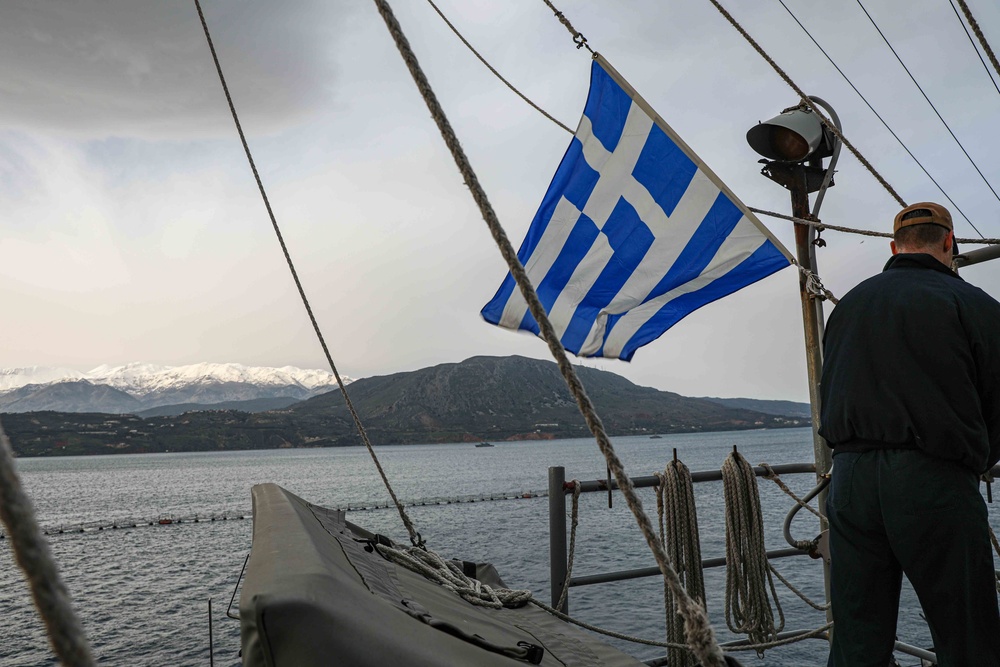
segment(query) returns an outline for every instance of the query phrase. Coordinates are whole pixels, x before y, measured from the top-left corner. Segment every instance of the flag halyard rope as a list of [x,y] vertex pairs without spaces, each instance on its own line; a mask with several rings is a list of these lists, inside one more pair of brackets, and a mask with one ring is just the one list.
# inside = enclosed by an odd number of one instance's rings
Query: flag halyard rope
[[551,121],[570,134],[574,134],[573,130],[551,115],[522,93],[505,78],[482,56],[451,22],[432,0],[427,0],[434,10],[452,31],[462,42],[480,61],[485,66],[502,82],[512,91],[533,108]]
[[569,31],[572,36],[577,49],[586,48],[592,55],[597,56],[588,43],[586,38],[578,31],[575,28],[566,16],[559,10],[558,10],[550,0],[542,0],[547,7],[553,12],[555,16],[560,22]]

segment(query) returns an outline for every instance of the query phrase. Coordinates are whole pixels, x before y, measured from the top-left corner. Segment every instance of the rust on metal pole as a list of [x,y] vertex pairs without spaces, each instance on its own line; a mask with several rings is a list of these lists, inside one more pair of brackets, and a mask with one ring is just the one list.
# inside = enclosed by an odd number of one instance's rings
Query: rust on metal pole
[[[803,318],[807,373],[809,390],[814,453],[817,481],[832,468],[832,452],[818,432],[820,421],[820,400],[819,387],[822,368],[822,358],[818,310],[806,286],[806,275],[799,273],[799,287]],[[803,169],[802,179],[793,179],[789,186],[792,203],[793,217],[808,218],[810,212],[805,173]],[[796,254],[800,265],[815,272],[815,267],[810,253],[809,226],[795,223]],[[829,565],[824,562],[824,579],[826,599],[830,599],[830,578]],[[817,502],[822,511],[825,507],[827,491],[823,490],[817,497]],[[828,530],[828,523],[824,515],[820,520],[820,531]],[[827,620],[832,620],[831,611],[827,609]]]

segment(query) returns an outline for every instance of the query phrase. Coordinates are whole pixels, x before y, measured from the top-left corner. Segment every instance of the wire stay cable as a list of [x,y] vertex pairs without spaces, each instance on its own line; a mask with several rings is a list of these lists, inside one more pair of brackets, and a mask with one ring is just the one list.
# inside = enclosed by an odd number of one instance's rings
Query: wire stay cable
[[790,77],[726,9],[721,4],[718,0],[709,0],[723,16],[751,46],[799,96],[801,100],[843,144],[876,179],[897,202],[901,207],[908,205],[889,183],[861,153],[826,116],[822,111],[809,97]]
[[855,0],[858,4],[909,77],[920,92],[959,147],[998,201],[1000,203],[1000,195],[996,191],[950,127],[918,82],[866,8],[860,0]]
[[[968,38],[973,49],[983,66],[987,75],[999,94],[1000,94],[1000,86],[994,78],[980,51],[976,46],[968,27],[960,14],[953,0],[949,0],[951,6],[953,10]],[[982,46],[994,60],[996,55],[992,55],[992,49],[989,48],[989,44],[985,40],[985,36],[982,36]],[[967,16],[970,23],[975,25],[978,28],[974,18],[971,18],[971,12]],[[998,73],[1000,73],[1000,65],[997,65]],[[982,35],[981,30],[977,34]]]
[[978,234],[982,235],[971,220],[918,159],[860,91],[792,11],[783,0],[778,0],[785,10],[838,72],[857,94],[860,98],[896,140],[899,144],[933,183],[955,209]]
[[987,41],[985,36],[971,12],[971,10],[965,0],[958,0],[968,22],[979,39],[982,46],[998,74],[1000,74],[1000,62],[998,62],[997,57]]

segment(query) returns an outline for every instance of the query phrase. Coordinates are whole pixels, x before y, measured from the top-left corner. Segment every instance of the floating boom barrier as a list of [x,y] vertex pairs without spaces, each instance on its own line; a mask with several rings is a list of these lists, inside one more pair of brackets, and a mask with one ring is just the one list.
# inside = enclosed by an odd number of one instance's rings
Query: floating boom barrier
[[[237,521],[252,518],[253,514],[249,511],[225,511],[220,513],[201,513],[183,516],[162,514],[154,518],[122,518],[110,520],[43,526],[42,531],[45,536],[67,535],[96,532],[182,524],[212,523],[222,521]],[[547,491],[519,492],[480,494],[462,496],[436,497],[402,502],[405,507],[439,506],[455,504],[517,500],[547,497]],[[351,503],[344,506],[338,506],[334,509],[352,512],[383,510],[395,508],[391,503],[363,502]],[[4,540],[8,537],[5,532],[0,531],[0,540]]]
[[[96,521],[66,524],[61,524],[57,526],[42,526],[42,534],[49,536],[95,532],[107,530],[118,530],[154,526],[163,526],[176,524],[201,523],[241,520],[252,518],[252,512],[245,512],[226,511],[221,513],[208,513],[185,516],[169,515],[161,515],[156,518],[122,518],[106,521]],[[6,533],[0,531],[0,540],[6,539]]]
[[[547,491],[526,491],[528,492],[507,493],[477,494],[462,496],[440,497],[410,501],[404,501],[400,503],[405,507],[418,507],[470,503],[541,498],[549,496]],[[394,509],[394,505],[390,503],[350,503],[345,506],[335,506],[334,509],[352,512],[377,510]]]

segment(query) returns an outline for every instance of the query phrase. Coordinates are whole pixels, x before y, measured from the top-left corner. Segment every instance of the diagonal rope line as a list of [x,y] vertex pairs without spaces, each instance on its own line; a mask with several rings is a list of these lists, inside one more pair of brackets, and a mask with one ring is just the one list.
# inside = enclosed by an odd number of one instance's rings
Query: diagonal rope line
[[[987,75],[999,94],[1000,94],[1000,86],[992,75],[988,66],[983,58],[983,55],[976,46],[972,36],[969,31],[969,28],[963,20],[956,7],[953,0],[949,0],[951,6],[963,29],[968,37],[974,51],[982,64]],[[973,26],[974,30],[979,38],[982,47],[986,52],[997,71],[1000,75],[1000,63],[997,62],[996,57],[971,13],[966,4],[962,2],[963,10],[967,19],[969,24]]]
[[779,0],[780,4],[805,33],[824,56],[850,86],[906,152],[941,192],[949,202],[973,228],[978,234],[979,231],[964,212],[930,173],[883,118],[874,108],[860,91],[841,69],[827,52],[819,43],[786,4],[784,0]]
[[1000,62],[998,62],[997,57],[990,46],[984,34],[979,26],[965,0],[957,0],[969,24],[972,28],[987,55],[995,69],[1000,75]]
[[547,7],[552,10],[555,16],[560,22],[569,31],[572,36],[577,49],[586,48],[592,55],[597,55],[589,45],[586,38],[578,31],[575,28],[564,14],[556,8],[550,0],[542,0]]
[[567,132],[573,134],[574,131],[544,110],[523,94],[496,70],[466,39],[451,22],[432,0],[426,0],[440,17],[469,50],[501,81],[512,91],[533,108]]
[[993,194],[996,199],[1000,202],[1000,196],[993,187],[973,159],[969,154],[962,143],[957,137],[913,75],[884,34],[871,15],[861,2],[861,0],[856,0],[859,5],[883,40],[929,105],[980,176],[983,181]]
[[422,540],[397,497],[378,459],[358,414],[350,398],[345,385],[338,371],[300,280],[277,222],[242,128],[199,0],[194,0],[207,42],[241,142],[270,220],[296,287],[327,361],[334,375],[359,434],[371,457],[414,545],[422,544]]
[[691,649],[705,667],[724,667],[724,659],[703,606],[687,594],[656,535],[652,522],[646,514],[631,480],[614,450],[590,399],[571,364],[547,315],[484,191],[400,26],[386,0],[374,0],[400,53],[435,121],[493,237],[534,317],[547,344],[587,424],[616,479],[628,505],[664,577],[675,596],[679,612],[685,619],[685,628]]
[[52,648],[61,663],[68,667],[90,667],[96,664],[79,620],[73,609],[70,596],[61,578],[56,564],[38,525],[32,505],[19,479],[10,442],[0,425],[0,519],[7,528],[16,561],[24,573],[36,607],[45,625]]
[[709,0],[730,23],[766,61],[776,72],[799,96],[804,104],[808,106],[824,124],[876,179],[897,202],[900,206],[905,207],[906,203],[876,169],[827,117],[799,86],[788,75],[764,50],[728,11],[716,0]]

